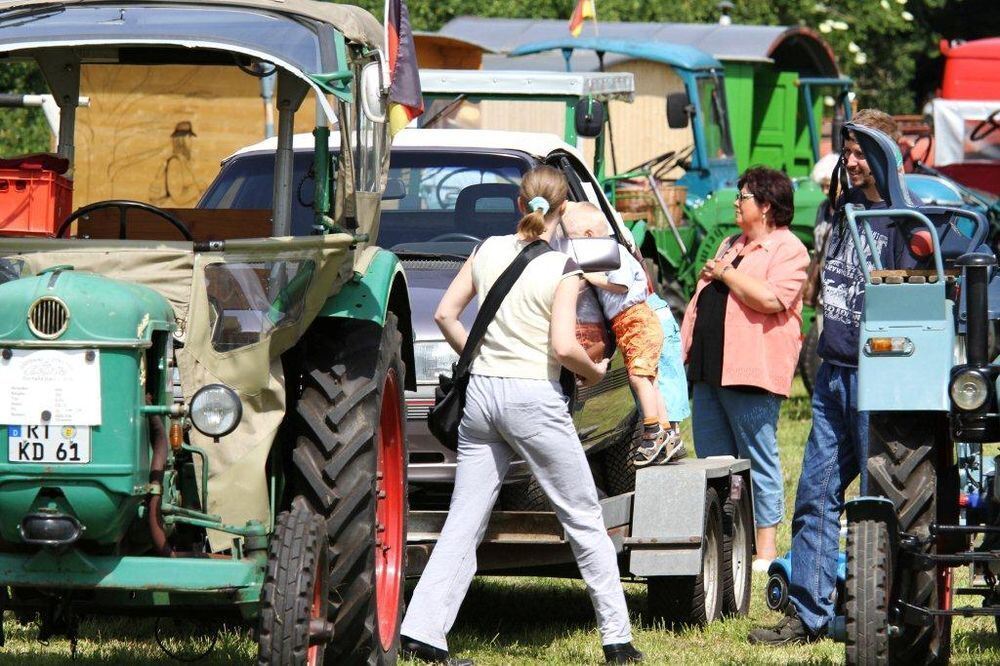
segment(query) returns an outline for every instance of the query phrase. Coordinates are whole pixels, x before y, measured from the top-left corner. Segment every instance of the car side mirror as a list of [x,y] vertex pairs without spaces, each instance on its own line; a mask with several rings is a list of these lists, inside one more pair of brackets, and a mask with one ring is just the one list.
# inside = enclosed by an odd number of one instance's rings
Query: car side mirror
[[381,197],[382,200],[400,200],[405,198],[407,194],[406,186],[403,180],[399,178],[388,178],[387,180],[385,189]]
[[611,237],[587,237],[569,239],[566,253],[573,257],[584,272],[605,272],[618,269],[621,265],[621,260],[618,241]]
[[602,133],[606,115],[602,102],[591,97],[577,101],[574,110],[574,123],[577,136],[591,138],[598,137]]
[[667,119],[668,127],[672,129],[682,129],[688,126],[690,119],[694,114],[695,110],[686,92],[675,92],[667,94],[666,107]]
[[386,119],[386,90],[383,83],[383,73],[381,63],[377,60],[365,65],[361,70],[359,87],[360,91],[362,111],[369,120],[376,123],[384,123]]

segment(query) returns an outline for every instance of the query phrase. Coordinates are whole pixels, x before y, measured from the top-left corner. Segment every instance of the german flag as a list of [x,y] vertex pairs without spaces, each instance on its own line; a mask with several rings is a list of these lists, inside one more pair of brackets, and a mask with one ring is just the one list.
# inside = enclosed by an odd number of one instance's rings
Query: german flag
[[596,13],[594,0],[578,0],[574,10],[569,21],[569,30],[574,37],[579,37],[586,19],[590,19],[594,20],[596,26]]
[[390,87],[388,97],[388,113],[390,133],[394,135],[422,113],[424,108],[414,41],[408,15],[408,11],[404,0],[386,0],[385,9],[385,40],[387,52]]

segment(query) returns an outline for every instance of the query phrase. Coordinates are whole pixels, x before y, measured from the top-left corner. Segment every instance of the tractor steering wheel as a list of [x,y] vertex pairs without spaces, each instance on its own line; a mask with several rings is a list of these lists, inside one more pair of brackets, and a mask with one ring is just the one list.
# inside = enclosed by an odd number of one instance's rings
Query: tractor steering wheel
[[425,242],[462,241],[481,242],[483,239],[470,234],[455,232],[450,232],[448,233],[444,233],[429,239]]
[[106,208],[117,208],[119,212],[119,239],[126,239],[127,213],[128,209],[135,209],[147,212],[165,220],[178,230],[186,241],[193,241],[193,237],[187,226],[172,214],[160,208],[143,202],[131,200],[106,200],[93,203],[76,210],[67,219],[63,221],[56,233],[56,237],[63,238],[73,222],[94,211]]
[[1000,121],[997,117],[1000,112],[1000,108],[991,113],[988,117],[976,125],[972,131],[969,138],[973,141],[979,141],[986,138],[1000,127]]

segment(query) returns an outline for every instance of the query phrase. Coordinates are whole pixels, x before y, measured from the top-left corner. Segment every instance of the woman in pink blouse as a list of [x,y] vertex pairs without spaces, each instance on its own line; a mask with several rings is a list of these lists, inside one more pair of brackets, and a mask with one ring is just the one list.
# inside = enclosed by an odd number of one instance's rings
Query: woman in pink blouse
[[764,571],[776,555],[775,534],[784,513],[783,481],[777,447],[776,430],[781,400],[788,397],[801,343],[801,292],[809,259],[806,247],[788,228],[794,214],[792,184],[783,172],[756,166],[742,174],[735,202],[736,222],[742,232],[726,239],[702,271],[696,292],[687,309],[681,331],[689,378],[693,386],[693,437],[698,456],[729,455],[751,459],[757,554],[753,569]]

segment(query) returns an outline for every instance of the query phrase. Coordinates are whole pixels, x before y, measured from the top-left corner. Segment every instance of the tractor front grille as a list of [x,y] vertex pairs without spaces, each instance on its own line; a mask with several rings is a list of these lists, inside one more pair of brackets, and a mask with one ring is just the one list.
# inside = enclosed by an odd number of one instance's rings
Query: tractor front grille
[[47,296],[39,299],[33,303],[29,311],[28,320],[29,327],[33,334],[40,338],[47,339],[55,339],[64,333],[68,326],[69,320],[69,311],[63,302],[57,298]]

